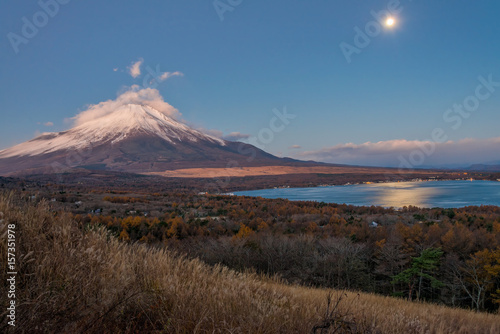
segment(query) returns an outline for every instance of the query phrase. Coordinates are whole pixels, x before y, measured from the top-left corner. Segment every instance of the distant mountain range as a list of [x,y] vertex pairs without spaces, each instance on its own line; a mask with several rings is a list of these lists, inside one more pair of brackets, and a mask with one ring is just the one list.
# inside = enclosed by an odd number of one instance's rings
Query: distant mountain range
[[207,167],[218,167],[284,165],[300,163],[296,160],[277,157],[246,143],[228,141],[205,134],[167,116],[149,106],[134,104],[124,105],[104,116],[84,123],[69,130],[57,133],[45,133],[31,140],[7,149],[0,151],[0,175],[6,175],[62,172],[71,168],[101,169],[115,171],[139,173],[148,172],[158,172],[180,168]]
[[496,172],[500,172],[500,163],[497,164],[493,163],[479,163],[475,164],[451,164],[431,165],[421,166],[421,168],[426,169],[452,170],[475,171],[483,171]]
[[496,172],[500,172],[500,163],[496,164],[475,164],[468,167],[467,169],[473,171],[481,171]]

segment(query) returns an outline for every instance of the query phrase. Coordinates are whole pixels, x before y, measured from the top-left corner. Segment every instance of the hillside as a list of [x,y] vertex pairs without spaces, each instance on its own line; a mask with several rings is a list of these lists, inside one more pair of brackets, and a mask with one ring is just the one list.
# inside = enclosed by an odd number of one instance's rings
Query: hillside
[[[333,292],[333,303],[327,313],[327,290],[286,285],[279,281],[249,273],[241,274],[220,266],[211,267],[196,260],[188,260],[163,250],[152,249],[142,245],[121,243],[101,229],[77,225],[68,214],[53,214],[46,202],[36,205],[22,204],[16,196],[2,194],[0,198],[0,210],[3,214],[0,226],[0,234],[5,235],[8,223],[16,224],[17,246],[17,301],[16,332],[44,333],[59,332],[114,333],[118,332],[213,333],[310,333],[315,326],[329,326],[330,331],[357,333],[492,333],[500,331],[500,316],[467,311],[361,293]],[[8,332],[6,311],[2,311],[1,332]],[[6,243],[0,243],[0,256],[6,259]],[[6,289],[6,272],[2,270],[1,279]],[[7,299],[1,299],[2,310],[6,310]]]
[[134,104],[126,104],[101,117],[78,124],[66,131],[54,133],[45,133],[31,140],[7,149],[0,151],[0,175],[47,173],[58,173],[74,168],[78,168],[138,173],[145,172],[160,172],[171,169],[199,167],[259,166],[288,164],[296,160],[278,158],[251,145],[239,142],[228,141],[206,134],[168,116],[149,106]]

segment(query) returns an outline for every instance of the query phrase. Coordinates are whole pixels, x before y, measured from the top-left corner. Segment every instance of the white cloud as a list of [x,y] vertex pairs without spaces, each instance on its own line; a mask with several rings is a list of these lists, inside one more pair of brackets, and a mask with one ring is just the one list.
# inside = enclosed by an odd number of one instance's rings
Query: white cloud
[[140,68],[144,61],[141,57],[139,60],[133,63],[128,67],[129,73],[133,78],[136,78],[141,75],[141,70]]
[[410,141],[402,139],[376,142],[377,143],[368,142],[361,144],[346,143],[313,151],[308,151],[296,154],[298,158],[325,162],[358,165],[397,167],[403,166],[405,161],[410,163],[412,167],[441,166],[464,166],[476,163],[485,163],[500,160],[500,137],[487,139],[464,139],[457,141],[449,141],[442,143],[436,143],[429,141]]
[[299,145],[293,145],[288,148],[290,149],[299,149],[303,148]]
[[134,85],[123,92],[114,100],[110,100],[87,106],[87,109],[72,118],[75,126],[77,126],[87,122],[110,114],[121,106],[128,104],[137,104],[149,106],[161,112],[170,117],[178,119],[182,116],[179,111],[168,103],[164,101],[162,97],[157,89],[147,88],[141,89],[138,85]]
[[55,124],[52,122],[46,122],[42,125],[49,127],[53,126]]
[[250,135],[241,133],[239,132],[232,132],[222,138],[229,141],[236,141],[240,140],[247,139],[251,136]]
[[159,77],[160,82],[162,82],[171,77],[176,76],[183,76],[185,75],[181,72],[177,71],[173,72],[163,72]]
[[116,72],[118,71],[118,68],[113,68],[113,71]]

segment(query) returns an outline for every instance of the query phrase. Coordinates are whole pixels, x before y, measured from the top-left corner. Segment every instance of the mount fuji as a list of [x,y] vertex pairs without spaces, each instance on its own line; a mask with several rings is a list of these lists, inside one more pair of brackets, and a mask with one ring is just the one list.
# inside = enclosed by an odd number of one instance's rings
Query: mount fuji
[[45,133],[31,140],[4,150],[0,151],[0,175],[55,173],[74,168],[97,169],[136,173],[155,172],[183,168],[283,165],[298,161],[291,159],[276,157],[248,144],[228,141],[203,133],[169,117],[149,106],[137,104],[126,104],[103,116],[86,122],[66,131],[55,133]]

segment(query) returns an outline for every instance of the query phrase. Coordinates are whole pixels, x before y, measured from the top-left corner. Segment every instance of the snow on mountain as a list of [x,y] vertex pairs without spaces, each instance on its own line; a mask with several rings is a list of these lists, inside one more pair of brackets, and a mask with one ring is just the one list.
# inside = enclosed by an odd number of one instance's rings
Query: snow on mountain
[[59,151],[78,150],[93,146],[104,144],[114,145],[126,139],[134,136],[143,135],[158,137],[173,145],[180,143],[196,143],[200,141],[226,146],[227,143],[223,140],[203,133],[193,129],[171,118],[149,106],[134,104],[127,104],[102,117],[89,121],[69,130],[57,133],[45,133],[31,140],[0,152],[0,159],[6,158],[28,156],[35,156]]
[[226,168],[230,166],[270,166],[294,163],[291,159],[278,158],[251,145],[240,142],[227,141],[205,134],[169,117],[166,113],[159,111],[152,106],[147,106],[141,103],[123,103],[116,106],[106,106],[105,111],[87,114],[84,122],[79,120],[74,128],[59,133],[46,133],[31,140],[0,152],[0,175],[28,175],[61,173],[70,170],[101,170],[119,172],[140,173],[163,172],[167,170],[187,168]]

